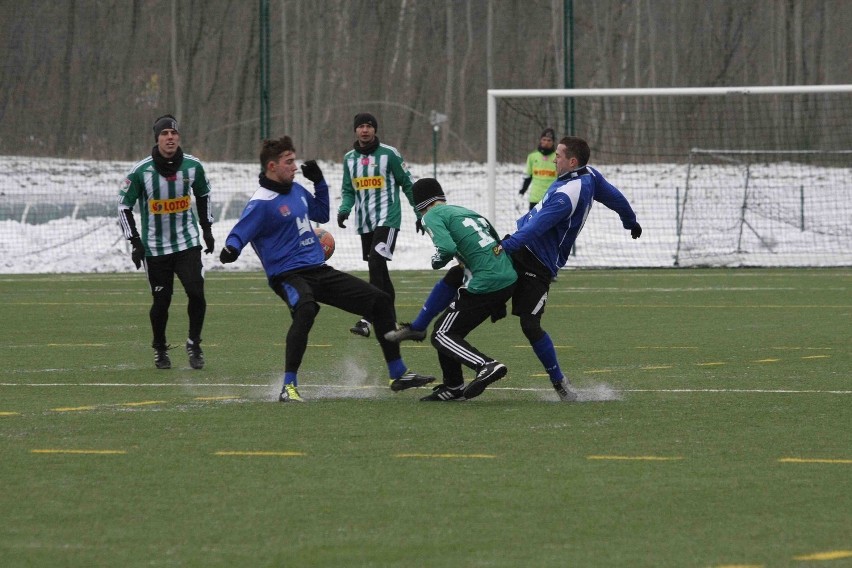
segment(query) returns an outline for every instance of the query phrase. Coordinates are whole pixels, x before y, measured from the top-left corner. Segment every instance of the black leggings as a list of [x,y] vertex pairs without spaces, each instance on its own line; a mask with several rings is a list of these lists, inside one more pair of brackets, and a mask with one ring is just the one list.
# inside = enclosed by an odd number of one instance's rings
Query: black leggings
[[167,344],[166,331],[174,286],[174,277],[177,276],[183,287],[188,299],[187,311],[189,322],[188,338],[197,343],[201,343],[201,334],[206,312],[206,303],[201,258],[201,247],[163,256],[146,258],[148,280],[151,287],[153,301],[149,314],[153,334],[152,347],[163,347]]

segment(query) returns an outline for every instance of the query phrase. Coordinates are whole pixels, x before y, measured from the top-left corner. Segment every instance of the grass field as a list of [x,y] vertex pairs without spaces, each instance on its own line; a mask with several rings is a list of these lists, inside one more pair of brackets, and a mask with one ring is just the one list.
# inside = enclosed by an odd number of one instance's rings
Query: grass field
[[[377,345],[347,333],[355,318],[327,306],[320,312],[299,378],[307,404],[277,404],[289,314],[259,274],[207,274],[206,369],[191,371],[181,347],[186,333],[185,297],[176,294],[169,327],[174,369],[158,372],[153,366],[148,320],[149,294],[142,274],[2,276],[0,315],[0,566],[150,566],[707,567],[852,566],[852,269],[790,270],[641,270],[564,272],[552,288],[544,323],[556,343],[563,368],[581,391],[581,403],[559,403],[513,317],[476,330],[471,342],[508,364],[510,374],[475,400],[461,403],[420,403],[424,390],[391,393]],[[402,321],[413,318],[437,273],[396,272],[397,308]],[[417,372],[438,373],[435,351],[426,343],[403,345],[403,358]]]

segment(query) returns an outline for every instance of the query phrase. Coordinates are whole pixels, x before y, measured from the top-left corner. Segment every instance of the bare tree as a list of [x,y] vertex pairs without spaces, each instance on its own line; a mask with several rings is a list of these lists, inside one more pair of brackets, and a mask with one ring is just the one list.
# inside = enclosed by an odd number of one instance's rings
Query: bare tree
[[[10,0],[0,0],[0,153],[131,159],[149,142],[151,120],[164,112],[176,113],[183,123],[187,142],[210,160],[253,157],[259,133],[258,3],[241,0],[31,0],[26,10]],[[430,109],[452,115],[442,131],[441,156],[484,159],[486,89],[557,87],[564,85],[565,54],[561,42],[564,0],[447,0],[438,4],[409,0],[272,0],[270,83],[271,118],[276,132],[294,135],[305,152],[336,160],[351,143],[350,116],[363,109],[379,113],[382,129],[411,161],[431,160]],[[852,2],[840,0],[574,0],[575,87],[609,87],[767,85],[852,82],[847,31],[852,25]],[[605,120],[630,121],[630,116],[612,116],[611,102],[588,102],[582,113],[585,135],[607,137]],[[637,103],[630,112],[662,112],[661,107],[643,108]],[[797,112],[825,112],[815,108],[798,108]]]

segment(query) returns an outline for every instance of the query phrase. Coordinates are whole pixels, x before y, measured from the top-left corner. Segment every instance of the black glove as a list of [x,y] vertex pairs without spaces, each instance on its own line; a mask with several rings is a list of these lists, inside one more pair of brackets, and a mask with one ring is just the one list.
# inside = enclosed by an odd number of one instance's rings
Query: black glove
[[422,219],[417,219],[416,222],[415,226],[416,232],[423,234],[426,232],[422,224]]
[[224,264],[235,262],[238,258],[240,254],[237,250],[227,244],[226,246],[221,249],[220,256],[220,262]]
[[642,230],[641,226],[637,223],[635,223],[635,224],[631,229],[631,238],[636,239],[640,238],[641,234],[642,234]]
[[214,251],[215,240],[212,234],[212,227],[209,225],[202,228],[203,234],[203,239],[205,243],[206,247],[204,251],[207,255]]
[[141,266],[146,254],[143,244],[139,236],[134,236],[136,237],[131,237],[130,242],[132,249],[132,260],[138,271]]
[[337,223],[340,228],[346,228],[345,221],[348,219],[349,213],[338,213],[337,218]]
[[310,160],[301,165],[301,169],[304,176],[309,180],[315,184],[321,182],[324,178],[322,172],[320,168],[317,164],[315,160]]
[[522,187],[519,192],[519,195],[524,195],[528,189],[531,183],[532,179],[531,177],[526,177],[523,182]]

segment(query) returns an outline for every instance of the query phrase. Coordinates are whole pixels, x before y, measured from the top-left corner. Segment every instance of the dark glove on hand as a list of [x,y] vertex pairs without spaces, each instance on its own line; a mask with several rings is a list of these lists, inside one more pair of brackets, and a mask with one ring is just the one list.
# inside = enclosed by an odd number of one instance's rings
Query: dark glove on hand
[[522,186],[519,192],[519,195],[524,195],[527,191],[531,183],[532,179],[531,177],[528,177],[523,180]]
[[315,160],[310,160],[301,165],[301,169],[304,176],[309,180],[315,184],[320,183],[324,178],[322,172],[320,168]]
[[203,239],[205,243],[206,247],[204,251],[207,255],[214,251],[215,240],[212,234],[212,229],[210,225],[203,227]]
[[416,232],[423,234],[426,232],[422,224],[422,219],[417,219],[416,222],[415,226]]
[[337,218],[337,223],[340,228],[346,228],[345,222],[348,218],[349,214],[347,213],[338,213]]
[[225,247],[223,247],[220,253],[220,262],[224,264],[235,262],[238,258],[240,254],[237,250],[227,244]]
[[140,268],[145,257],[145,250],[142,242],[140,237],[136,236],[131,238],[130,242],[132,249],[132,260],[137,270]]
[[631,237],[634,239],[639,239],[642,233],[642,229],[641,226],[637,223],[636,222],[633,228],[631,228]]

